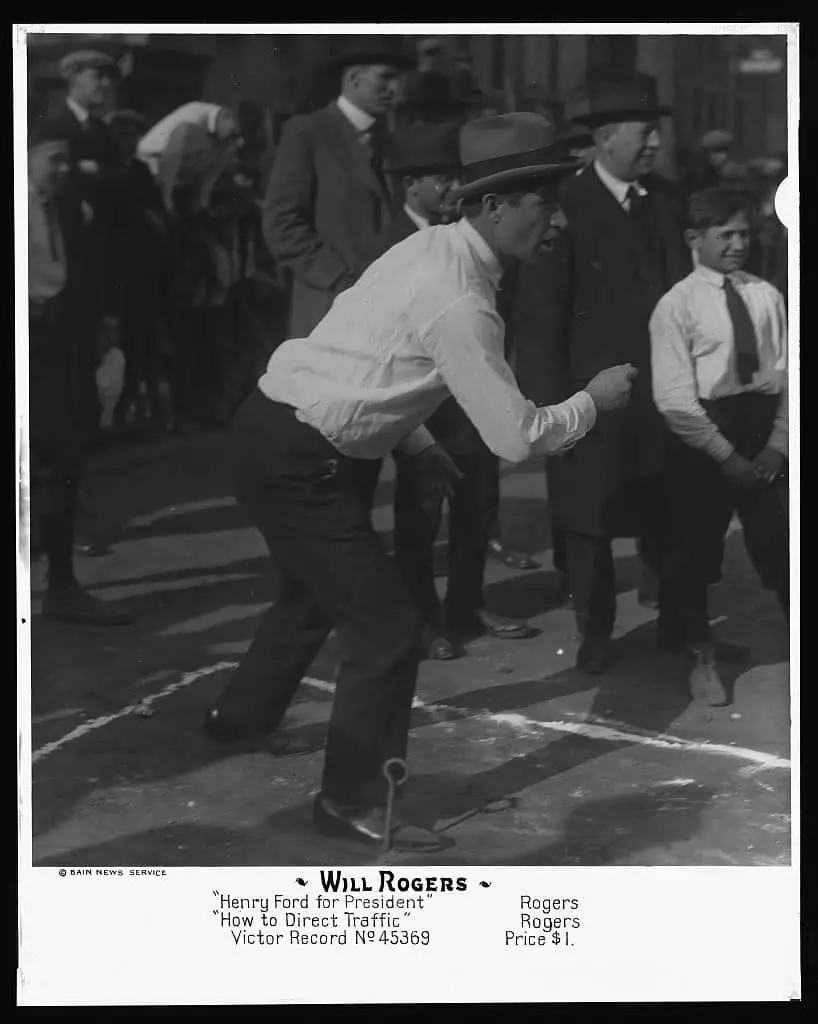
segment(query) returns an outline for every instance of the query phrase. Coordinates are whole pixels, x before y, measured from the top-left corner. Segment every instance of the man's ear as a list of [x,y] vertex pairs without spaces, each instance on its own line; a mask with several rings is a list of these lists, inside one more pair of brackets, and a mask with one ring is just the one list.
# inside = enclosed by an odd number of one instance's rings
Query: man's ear
[[684,232],[684,237],[687,244],[691,249],[697,249],[701,240],[701,232],[695,229],[686,229]]

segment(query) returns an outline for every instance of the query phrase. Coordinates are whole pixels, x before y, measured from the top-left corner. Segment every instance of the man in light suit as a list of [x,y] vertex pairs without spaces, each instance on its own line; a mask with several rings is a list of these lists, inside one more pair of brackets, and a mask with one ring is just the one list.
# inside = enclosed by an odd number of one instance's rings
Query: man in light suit
[[268,246],[281,265],[291,270],[293,282],[289,337],[307,337],[328,311],[336,296],[352,284],[369,261],[379,235],[389,222],[391,199],[381,165],[389,137],[383,118],[395,98],[401,71],[413,65],[392,38],[369,37],[363,44],[347,46],[333,64],[341,83],[340,96],[321,111],[293,118],[285,128],[268,183],[263,219],[264,233]]

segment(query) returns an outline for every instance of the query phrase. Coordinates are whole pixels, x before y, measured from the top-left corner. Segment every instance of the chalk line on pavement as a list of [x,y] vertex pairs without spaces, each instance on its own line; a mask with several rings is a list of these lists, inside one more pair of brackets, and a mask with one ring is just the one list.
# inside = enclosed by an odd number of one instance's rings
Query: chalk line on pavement
[[60,738],[41,747],[32,753],[32,763],[36,763],[67,744],[118,719],[136,713],[163,698],[211,674],[236,667],[236,662],[222,662],[186,673],[180,679],[161,690],[125,707],[114,713],[96,718],[81,724]]
[[[426,703],[415,696],[412,707],[430,715],[432,725],[447,721],[468,719],[512,728],[521,734],[530,736],[548,732],[562,732],[611,743],[624,743],[729,758],[749,763],[740,771],[745,775],[773,769],[791,769],[789,759],[749,748],[692,740],[661,733],[649,734],[613,727],[597,721],[570,722],[561,720],[539,721],[517,713],[494,713],[478,709],[468,710],[438,703]],[[186,673],[180,679],[161,690],[114,713],[85,722],[58,739],[32,753],[32,763],[36,763],[71,742],[116,720],[138,712],[159,700],[210,675],[235,668],[238,662],[224,661]],[[301,683],[326,693],[335,693],[335,683],[305,676]]]

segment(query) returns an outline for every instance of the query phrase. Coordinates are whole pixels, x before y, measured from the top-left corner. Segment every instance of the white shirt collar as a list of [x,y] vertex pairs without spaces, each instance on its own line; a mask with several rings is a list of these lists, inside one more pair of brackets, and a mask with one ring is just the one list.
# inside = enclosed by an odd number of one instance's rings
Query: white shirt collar
[[625,182],[610,173],[597,158],[593,165],[596,172],[601,181],[613,195],[622,206],[627,201],[629,188],[633,187],[639,196],[645,196],[647,193],[643,186],[637,181],[631,182]]
[[742,284],[746,283],[748,279],[744,272],[740,270],[725,275],[701,264],[697,263],[694,269],[694,273],[699,277],[716,287],[722,289],[724,286],[725,277],[729,277],[734,284]]
[[460,232],[474,251],[478,262],[487,274],[494,289],[498,288],[503,272],[502,267],[496,255],[482,235],[474,228],[466,217],[462,217],[455,226],[455,230]]
[[404,204],[404,211],[411,221],[421,230],[430,227],[430,221],[422,216],[412,209],[408,204]]
[[376,119],[349,101],[346,97],[342,95],[337,99],[337,106],[359,134],[369,131],[375,123]]
[[67,105],[79,122],[83,124],[89,119],[90,115],[89,111],[76,102],[72,97],[66,97],[66,101]]

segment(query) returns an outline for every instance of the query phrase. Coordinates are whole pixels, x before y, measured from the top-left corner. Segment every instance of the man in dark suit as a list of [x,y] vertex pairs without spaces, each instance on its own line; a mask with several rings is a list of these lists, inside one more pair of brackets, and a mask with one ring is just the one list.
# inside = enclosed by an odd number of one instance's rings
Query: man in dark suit
[[87,293],[87,271],[94,261],[93,211],[70,187],[69,134],[61,122],[40,120],[29,143],[29,193],[28,216],[29,272],[29,429],[32,464],[43,546],[48,562],[48,585],[43,606],[44,616],[60,620],[101,625],[123,624],[132,621],[129,614],[93,597],[79,586],[74,572],[73,551],[88,424],[88,398],[95,390],[95,354],[85,331],[84,300]]
[[60,65],[61,75],[68,85],[65,100],[54,120],[66,130],[72,167],[73,184],[80,192],[83,199],[96,206],[104,199],[106,186],[119,167],[119,155],[112,135],[102,116],[107,102],[119,79],[119,67],[110,55],[96,51],[76,51],[64,57]]
[[393,38],[369,37],[364,43],[348,46],[334,64],[341,83],[340,97],[314,114],[295,117],[286,125],[269,179],[264,210],[264,234],[270,249],[281,265],[292,271],[293,285],[289,337],[307,337],[329,309],[337,295],[351,285],[369,261],[376,239],[389,221],[391,200],[381,166],[389,138],[384,116],[395,98],[400,71],[413,64],[401,51]]
[[567,182],[562,199],[567,225],[552,251],[543,255],[540,267],[521,271],[517,309],[518,377],[525,392],[536,401],[555,401],[613,359],[630,362],[638,371],[629,408],[606,415],[600,429],[564,455],[547,461],[551,523],[564,535],[566,568],[581,637],[577,666],[594,674],[608,670],[610,639],[615,620],[616,590],[611,544],[613,537],[637,537],[646,563],[655,566],[661,538],[661,488],[665,427],[652,401],[648,320],[657,300],[690,270],[678,197],[670,183],[651,174],[659,147],[658,118],[670,112],[657,103],[653,79],[639,75],[623,80],[603,82],[575,97],[573,120],[593,130],[596,156],[592,164]]
[[[68,88],[64,102],[52,120],[67,137],[71,166],[71,175],[67,186],[77,201],[85,202],[94,213],[87,229],[82,283],[76,291],[77,298],[76,319],[77,329],[87,340],[88,351],[94,351],[102,328],[103,316],[118,317],[117,302],[112,272],[113,256],[123,236],[117,229],[114,213],[114,195],[121,172],[121,164],[115,141],[103,118],[103,111],[111,99],[120,76],[117,64],[109,54],[91,50],[68,53],[61,62],[60,70]],[[95,428],[99,419],[99,407],[94,394],[86,404],[89,428]]]
[[[499,509],[499,470],[497,457],[491,453],[455,399],[449,397],[425,424],[438,444],[452,457],[461,475],[449,502],[448,583],[443,614],[435,585],[434,546],[441,527],[443,499],[428,491],[424,478],[417,472],[417,460],[394,451],[396,471],[394,546],[396,561],[425,623],[423,645],[428,658],[445,661],[457,656],[453,638],[485,634],[506,639],[532,636],[531,626],[490,611],[484,607],[483,580],[489,540]],[[416,232],[455,218],[450,191],[455,184],[459,158],[456,126],[420,123],[399,132],[389,164],[390,172],[400,178],[406,201],[380,239],[378,255]]]

